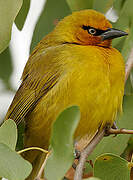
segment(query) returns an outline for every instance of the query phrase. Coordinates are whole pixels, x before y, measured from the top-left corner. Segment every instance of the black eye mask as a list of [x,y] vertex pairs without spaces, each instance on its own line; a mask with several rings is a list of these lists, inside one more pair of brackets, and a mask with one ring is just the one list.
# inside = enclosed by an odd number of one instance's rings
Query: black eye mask
[[[102,30],[94,28],[90,26],[87,26],[83,25],[82,27],[85,31],[86,29],[88,33],[95,36],[99,36],[100,35],[107,31],[108,30]],[[95,30],[95,34],[91,34],[89,31],[90,29],[94,29]]]

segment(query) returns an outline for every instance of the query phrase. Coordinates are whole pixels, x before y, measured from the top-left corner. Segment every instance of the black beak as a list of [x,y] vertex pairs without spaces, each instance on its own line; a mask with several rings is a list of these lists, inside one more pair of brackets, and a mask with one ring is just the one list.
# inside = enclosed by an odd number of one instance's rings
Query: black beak
[[102,41],[109,39],[112,39],[127,35],[129,34],[125,32],[117,29],[111,28],[110,28],[108,29],[100,35],[102,37]]

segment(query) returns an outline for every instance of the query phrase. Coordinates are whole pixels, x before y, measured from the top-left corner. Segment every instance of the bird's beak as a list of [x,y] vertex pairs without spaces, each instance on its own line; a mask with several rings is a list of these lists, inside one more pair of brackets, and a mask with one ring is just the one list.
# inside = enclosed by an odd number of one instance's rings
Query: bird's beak
[[99,36],[101,36],[101,40],[103,41],[108,39],[112,39],[127,35],[129,34],[125,32],[117,29],[111,28],[110,28],[108,29],[103,33]]

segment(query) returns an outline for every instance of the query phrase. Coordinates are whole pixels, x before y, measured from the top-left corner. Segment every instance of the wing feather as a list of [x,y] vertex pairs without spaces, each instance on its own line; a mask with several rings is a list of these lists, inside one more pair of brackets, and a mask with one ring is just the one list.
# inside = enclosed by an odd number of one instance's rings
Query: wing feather
[[[53,57],[49,58],[44,54],[43,58],[42,56],[39,56],[32,58],[34,59],[29,59],[24,70],[22,78],[22,83],[17,92],[12,102],[6,115],[5,119],[12,119],[18,124],[22,121],[29,112],[33,110],[39,100],[50,91],[50,89],[54,87],[58,81],[60,76],[60,71],[58,66],[57,68],[55,64],[54,63],[54,67],[50,67],[51,63],[47,62],[47,63],[44,61],[53,61],[54,59]],[[45,67],[44,65],[45,63]]]

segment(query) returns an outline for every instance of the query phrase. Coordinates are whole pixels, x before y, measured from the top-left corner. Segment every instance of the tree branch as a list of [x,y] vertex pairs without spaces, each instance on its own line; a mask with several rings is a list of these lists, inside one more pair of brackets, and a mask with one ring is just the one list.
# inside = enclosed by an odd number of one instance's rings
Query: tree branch
[[126,81],[127,80],[131,70],[133,67],[133,48],[132,48],[130,53],[129,56],[129,57],[125,66],[125,83]]
[[98,131],[98,132],[94,137],[87,147],[81,152],[79,163],[76,168],[75,177],[74,175],[74,180],[82,180],[84,165],[89,154],[91,154],[91,153],[96,146],[101,140],[104,136],[105,134],[105,129],[101,130],[103,131]]
[[133,134],[133,130],[121,129],[115,129],[111,128],[109,129],[108,129],[107,133],[108,135],[113,134]]
[[[107,130],[103,129],[103,131],[97,133],[92,140],[87,146],[81,153],[80,159],[75,172],[74,180],[82,180],[84,166],[87,158],[96,146],[101,140],[104,136],[106,134],[133,134],[133,130],[119,129],[115,129],[111,128]],[[129,57],[125,66],[125,84],[129,76],[130,72],[133,67],[133,49],[132,47]],[[104,132],[107,131],[106,133]]]

